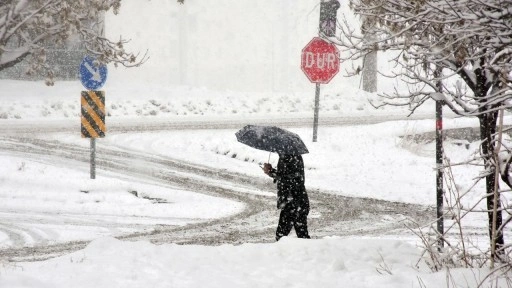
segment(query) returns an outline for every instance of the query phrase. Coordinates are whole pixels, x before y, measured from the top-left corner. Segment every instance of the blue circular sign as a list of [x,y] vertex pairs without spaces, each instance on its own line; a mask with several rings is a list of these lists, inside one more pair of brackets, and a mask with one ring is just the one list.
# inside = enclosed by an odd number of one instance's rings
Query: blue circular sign
[[105,84],[107,76],[107,66],[98,62],[93,58],[87,55],[82,61],[79,68],[79,74],[81,82],[86,89],[91,90],[96,90],[100,88]]

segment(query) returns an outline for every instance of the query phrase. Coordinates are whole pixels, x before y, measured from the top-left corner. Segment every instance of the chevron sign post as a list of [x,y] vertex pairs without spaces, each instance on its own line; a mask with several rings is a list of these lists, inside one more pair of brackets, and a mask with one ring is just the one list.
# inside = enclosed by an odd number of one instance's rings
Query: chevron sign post
[[107,75],[107,67],[103,64],[100,63],[90,56],[86,56],[81,63],[79,69],[80,79],[87,91],[81,91],[81,134],[82,138],[90,138],[90,178],[95,180],[96,160],[96,138],[101,138],[105,137],[106,130],[105,119],[105,92],[97,90],[103,86],[106,81]]

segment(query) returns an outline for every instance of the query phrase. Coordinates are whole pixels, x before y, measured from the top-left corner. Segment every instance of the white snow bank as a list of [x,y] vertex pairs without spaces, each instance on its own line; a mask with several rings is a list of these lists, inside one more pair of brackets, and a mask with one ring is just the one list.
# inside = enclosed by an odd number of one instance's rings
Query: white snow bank
[[[151,118],[160,117],[172,118],[195,117],[231,117],[238,118],[246,116],[282,117],[305,116],[313,117],[314,101],[314,85],[310,91],[279,93],[220,91],[203,88],[196,88],[181,86],[166,86],[155,84],[150,85],[137,83],[121,82],[115,82],[104,86],[107,123],[110,118],[143,117]],[[7,91],[0,96],[0,119],[80,119],[80,92],[84,89],[78,81],[59,81],[52,87],[47,87],[41,82],[34,82],[7,80],[0,80],[0,91]],[[391,107],[375,110],[367,100],[376,100],[377,96],[352,87],[348,86],[341,92],[331,87],[326,87],[321,91],[320,106],[322,116],[359,116],[371,114],[376,115],[389,115],[401,110],[403,115],[407,115],[407,110]]]
[[[423,264],[417,264],[421,254],[416,247],[401,241],[377,239],[344,239],[336,238],[312,240],[289,238],[285,237],[281,241],[271,244],[244,244],[239,246],[225,245],[215,247],[190,245],[185,246],[170,244],[157,246],[147,242],[125,242],[110,238],[95,240],[85,249],[68,255],[42,262],[5,265],[0,269],[0,287],[79,288],[84,287],[108,288],[117,287],[208,287],[212,288],[245,287],[366,287],[392,288],[431,287],[446,287],[446,272],[433,273]],[[450,270],[450,275],[455,282],[466,287],[476,287],[480,270]]]

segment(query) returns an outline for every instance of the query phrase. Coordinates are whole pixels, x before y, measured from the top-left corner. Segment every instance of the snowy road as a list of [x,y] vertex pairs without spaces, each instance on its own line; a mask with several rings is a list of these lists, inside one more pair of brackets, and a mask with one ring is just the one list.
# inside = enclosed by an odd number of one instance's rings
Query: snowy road
[[[103,169],[117,174],[166,187],[177,187],[181,189],[237,201],[246,204],[243,211],[232,216],[213,220],[201,221],[183,226],[169,225],[154,225],[132,224],[129,218],[123,223],[111,221],[103,215],[53,215],[49,213],[21,214],[11,211],[0,211],[1,216],[0,230],[9,236],[15,245],[0,251],[1,255],[12,261],[28,261],[45,259],[83,248],[89,241],[75,241],[55,244],[51,242],[51,229],[44,232],[23,228],[23,222],[44,222],[47,227],[62,225],[81,228],[92,227],[106,229],[108,234],[127,240],[149,240],[154,243],[172,243],[217,245],[225,243],[270,242],[274,241],[274,233],[278,212],[275,208],[275,198],[261,194],[247,193],[255,187],[271,195],[275,193],[275,188],[270,182],[232,171],[204,166],[199,164],[148,153],[129,151],[122,148],[99,144],[98,148],[97,165]],[[323,191],[310,191],[312,211],[310,218],[310,232],[315,237],[338,235],[342,236],[349,235],[403,234],[408,232],[404,227],[405,221],[411,220],[423,224],[433,219],[434,211],[424,206],[364,198],[355,198],[333,195]],[[60,125],[57,121],[51,125],[26,126],[22,127],[2,125],[0,129],[6,132],[0,139],[0,150],[4,153],[30,158],[49,163],[88,163],[88,149],[55,140],[48,140],[36,135],[51,132]],[[124,132],[136,130],[145,131],[150,130],[222,128],[231,125],[239,127],[243,124],[230,120],[198,124],[194,122],[174,123],[154,123],[150,125],[130,125],[119,127],[114,126],[110,129]],[[278,121],[281,126],[302,125],[308,121]],[[27,244],[27,234],[31,241]],[[364,121],[377,121],[372,118]],[[273,120],[264,123],[277,122]]]
[[[138,118],[115,119],[107,118],[106,121],[108,133],[120,133],[142,131],[155,131],[176,130],[199,129],[218,129],[239,128],[243,125],[249,123],[257,125],[278,125],[284,127],[312,127],[313,123],[312,117],[274,118],[248,117],[244,117],[244,122],[239,119],[227,118],[217,118],[206,121],[201,117],[189,117],[186,119],[174,119],[164,120],[161,118]],[[74,133],[79,130],[80,123],[76,121],[68,119],[60,120],[45,120],[41,126],[41,120],[3,120],[0,124],[0,133],[4,135],[8,134],[13,135],[45,133],[68,131]],[[358,125],[363,125],[379,123],[387,121],[406,120],[432,119],[433,115],[421,113],[417,113],[409,117],[399,114],[390,114],[375,116],[369,115],[364,117],[358,116],[325,116],[319,117],[319,127]]]

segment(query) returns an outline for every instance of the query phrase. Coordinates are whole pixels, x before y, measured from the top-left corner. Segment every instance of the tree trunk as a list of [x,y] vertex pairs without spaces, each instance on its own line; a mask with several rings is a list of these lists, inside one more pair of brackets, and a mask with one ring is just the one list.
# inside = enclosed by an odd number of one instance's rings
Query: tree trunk
[[[363,90],[367,92],[376,92],[377,90],[377,54],[377,49],[373,49],[370,53],[366,54],[363,60],[362,78],[362,82]],[[375,23],[367,17],[363,17],[362,26],[361,28],[363,32],[364,39],[365,45],[373,46],[376,41],[376,37],[374,31]]]
[[[493,239],[492,229],[493,225],[494,194],[495,184],[496,179],[495,174],[496,165],[495,167],[492,162],[494,158],[494,139],[496,130],[497,112],[489,112],[483,114],[478,117],[480,122],[480,132],[482,143],[482,151],[486,173],[487,173],[486,180],[487,205],[488,215],[488,223],[490,242],[495,241],[496,251],[500,251],[504,244],[503,230],[496,230],[496,239]],[[498,195],[497,203],[496,228],[499,228],[502,224],[502,217],[500,197]],[[492,255],[494,258],[496,255]]]
[[377,90],[377,53],[378,52],[374,51],[365,56],[364,61],[364,66],[362,71],[363,83],[363,90],[369,92],[376,92]]

